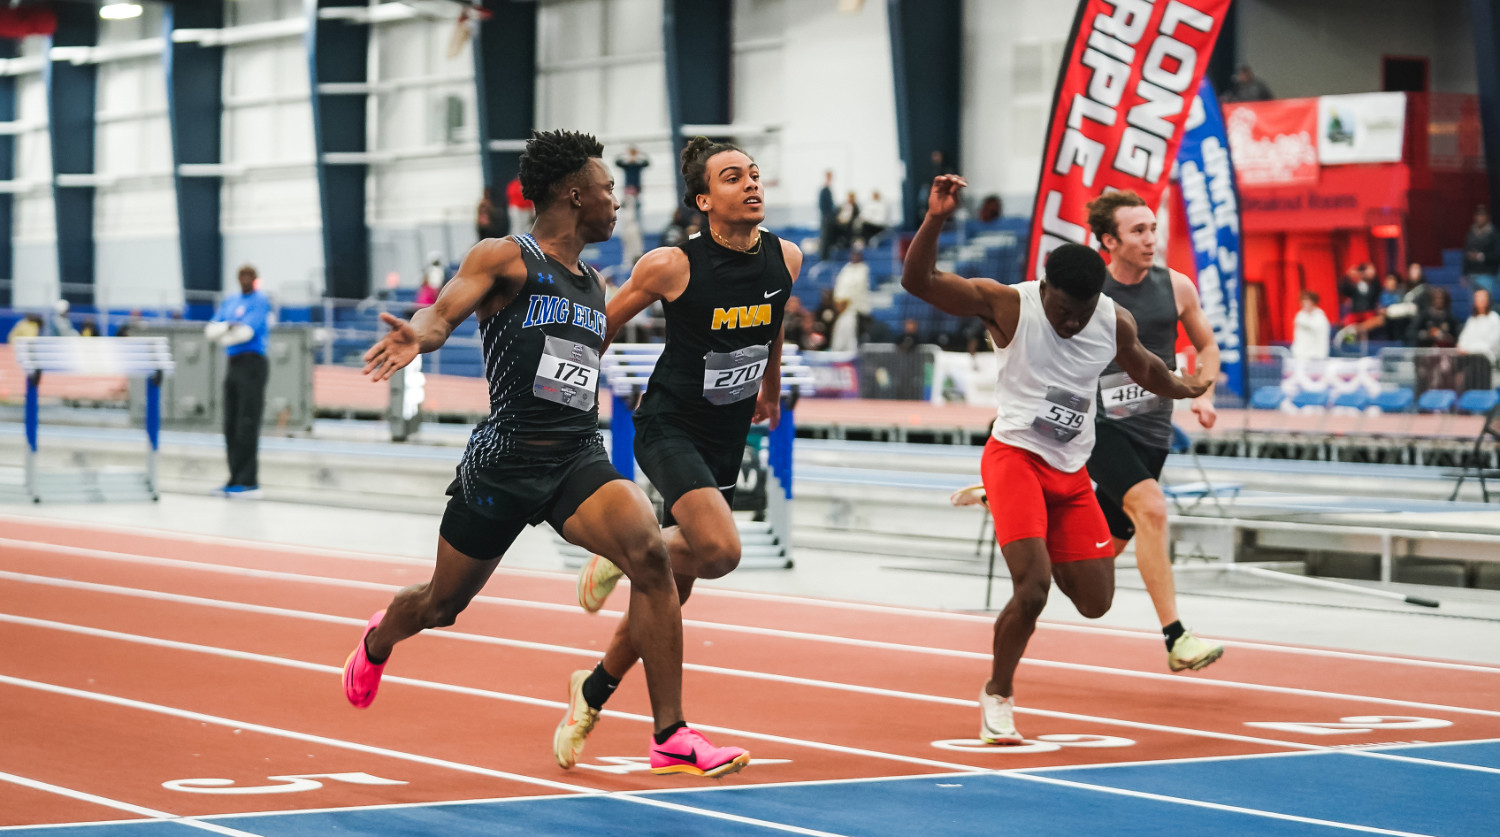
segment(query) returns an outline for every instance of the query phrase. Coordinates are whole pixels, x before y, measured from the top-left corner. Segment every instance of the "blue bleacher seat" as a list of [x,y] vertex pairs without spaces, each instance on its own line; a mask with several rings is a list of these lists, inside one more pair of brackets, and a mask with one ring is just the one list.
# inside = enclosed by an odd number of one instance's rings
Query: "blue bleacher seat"
[[1370,405],[1371,399],[1367,392],[1361,389],[1341,394],[1334,399],[1332,406],[1336,408],[1345,408],[1363,411]]
[[1417,401],[1417,407],[1420,412],[1447,412],[1451,410],[1457,398],[1456,394],[1453,390],[1443,389],[1431,389],[1424,392]]
[[1471,414],[1478,414],[1487,413],[1500,402],[1500,393],[1493,389],[1476,389],[1466,391],[1457,399],[1456,408],[1460,413]]
[[1394,390],[1384,391],[1375,396],[1371,401],[1371,405],[1386,413],[1392,413],[1403,412],[1410,409],[1414,399],[1412,389],[1401,387]]
[[1328,395],[1326,391],[1299,391],[1292,399],[1292,404],[1299,409],[1310,407],[1323,407],[1327,405],[1328,399]]
[[1279,385],[1269,385],[1258,388],[1251,397],[1250,406],[1254,409],[1267,410],[1278,409],[1285,397]]

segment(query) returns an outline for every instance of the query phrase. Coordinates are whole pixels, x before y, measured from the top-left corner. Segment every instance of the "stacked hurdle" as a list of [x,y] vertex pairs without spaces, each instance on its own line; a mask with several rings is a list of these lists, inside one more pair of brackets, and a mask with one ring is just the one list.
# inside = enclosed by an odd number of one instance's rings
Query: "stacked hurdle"
[[[763,479],[765,507],[756,509],[756,523],[740,522],[742,553],[741,566],[757,568],[791,568],[791,501],[793,494],[793,446],[795,435],[795,408],[799,397],[815,391],[811,371],[794,347],[783,347],[781,371],[782,405],[780,424],[766,435],[766,449],[759,450],[753,427],[751,437],[753,460],[761,465],[742,473],[740,493],[745,493],[745,480]],[[612,393],[611,432],[611,460],[616,469],[628,479],[635,479],[633,408],[637,405],[663,348],[662,344],[613,344],[607,349],[600,366]]]
[[[160,386],[163,376],[171,373],[174,367],[166,337],[39,337],[17,339],[14,343],[14,357],[26,376],[25,429],[27,449],[24,473],[24,493],[35,503],[44,498],[64,501],[159,500],[157,470],[160,427]],[[145,424],[148,445],[146,471],[125,473],[79,472],[68,474],[43,474],[37,465],[40,410],[39,384],[44,373],[52,375],[112,375],[143,376],[146,381]]]

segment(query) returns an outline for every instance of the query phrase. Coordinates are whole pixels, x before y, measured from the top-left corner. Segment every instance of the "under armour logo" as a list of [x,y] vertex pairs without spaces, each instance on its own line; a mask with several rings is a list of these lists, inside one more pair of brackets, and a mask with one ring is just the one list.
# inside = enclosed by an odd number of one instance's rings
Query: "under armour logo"
[[549,273],[538,274],[538,281],[542,283],[551,284],[555,284],[553,274]]

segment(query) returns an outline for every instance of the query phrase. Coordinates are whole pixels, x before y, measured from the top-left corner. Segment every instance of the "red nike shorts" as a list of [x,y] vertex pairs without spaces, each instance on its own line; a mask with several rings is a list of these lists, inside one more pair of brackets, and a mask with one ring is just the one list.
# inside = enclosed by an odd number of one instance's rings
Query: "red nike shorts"
[[1001,546],[1026,538],[1044,538],[1051,561],[1057,563],[1111,557],[1115,554],[1106,519],[1099,507],[1086,467],[1070,474],[1055,469],[1034,453],[990,438],[985,447],[981,463],[981,475],[994,521],[997,541]]

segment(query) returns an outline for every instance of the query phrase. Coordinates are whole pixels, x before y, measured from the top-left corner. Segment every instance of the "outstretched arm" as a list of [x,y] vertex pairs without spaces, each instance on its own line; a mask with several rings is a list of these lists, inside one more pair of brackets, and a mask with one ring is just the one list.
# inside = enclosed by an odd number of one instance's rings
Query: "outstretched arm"
[[608,347],[623,326],[654,302],[674,299],[685,289],[690,271],[687,255],[678,247],[660,247],[649,252],[636,263],[630,277],[609,302],[606,311],[606,329],[604,347]]
[[455,276],[442,289],[436,302],[431,306],[418,310],[409,322],[383,312],[379,318],[392,329],[366,352],[364,372],[377,382],[387,380],[398,370],[408,365],[417,354],[434,351],[445,343],[455,327],[469,316],[492,294],[502,296],[507,303],[524,281],[525,271],[518,245],[508,238],[482,240],[469,251]]
[[936,269],[939,235],[944,224],[958,207],[958,193],[967,183],[957,175],[941,175],[933,181],[927,214],[912,241],[903,265],[902,286],[913,295],[930,303],[946,313],[961,316],[977,316],[998,333],[997,340],[1003,346],[1013,333],[1019,312],[1019,295],[1015,290],[989,279],[971,279]]
[[1144,347],[1139,341],[1136,323],[1132,315],[1122,307],[1116,306],[1117,324],[1116,336],[1117,348],[1116,363],[1137,383],[1145,389],[1157,395],[1173,399],[1194,398],[1204,393],[1209,386],[1202,381],[1202,369],[1192,376],[1180,377],[1171,372],[1163,361]]
[[1218,377],[1221,363],[1219,349],[1210,324],[1202,309],[1197,290],[1192,280],[1182,273],[1171,271],[1170,275],[1180,322],[1197,355],[1196,366],[1200,378],[1209,384],[1207,391],[1193,400],[1192,409],[1203,428],[1212,428],[1216,422],[1217,415],[1213,400],[1213,389]]
[[[773,430],[778,426],[780,418],[781,374],[781,357],[784,344],[785,322],[772,342],[765,372],[762,381],[753,418],[755,422],[767,421]],[[803,256],[800,249],[795,245],[783,240],[781,244],[787,269],[794,284],[799,279]]]

